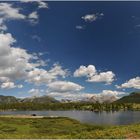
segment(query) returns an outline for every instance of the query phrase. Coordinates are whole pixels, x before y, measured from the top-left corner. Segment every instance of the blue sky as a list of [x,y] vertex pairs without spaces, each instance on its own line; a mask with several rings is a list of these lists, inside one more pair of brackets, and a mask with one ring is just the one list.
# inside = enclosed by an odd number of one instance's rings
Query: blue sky
[[[51,1],[47,2],[34,2],[23,0],[24,1],[12,2],[0,2],[0,15],[1,19],[0,24],[0,44],[1,42],[0,50],[1,52],[5,51],[4,48],[13,49],[13,52],[2,53],[0,65],[0,83],[1,85],[0,94],[5,95],[11,95],[21,97],[48,95],[60,98],[71,98],[88,97],[97,94],[109,94],[117,96],[121,96],[133,91],[138,91],[140,88],[140,73],[139,69],[140,65],[140,58],[139,54],[140,50],[140,2],[97,2],[93,1],[87,2],[55,2]],[[5,42],[1,41],[7,38]],[[2,60],[6,60],[4,64]],[[13,60],[13,62],[9,62],[9,60]],[[17,42],[12,41],[13,39]]]

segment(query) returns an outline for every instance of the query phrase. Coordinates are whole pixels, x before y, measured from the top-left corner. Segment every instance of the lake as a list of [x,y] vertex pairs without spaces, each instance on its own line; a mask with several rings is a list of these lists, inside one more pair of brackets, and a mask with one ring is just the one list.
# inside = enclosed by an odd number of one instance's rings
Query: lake
[[82,111],[3,111],[5,112],[0,112],[0,115],[27,115],[34,114],[44,116],[54,116],[67,117],[75,119],[83,123],[96,124],[105,124],[120,125],[136,123],[140,122],[140,111],[127,111],[109,112],[104,112],[106,111],[100,112]]

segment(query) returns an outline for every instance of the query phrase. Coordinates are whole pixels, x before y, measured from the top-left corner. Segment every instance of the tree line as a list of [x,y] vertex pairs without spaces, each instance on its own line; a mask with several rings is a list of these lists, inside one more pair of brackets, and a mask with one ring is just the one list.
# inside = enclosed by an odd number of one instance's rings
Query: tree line
[[140,110],[140,104],[128,103],[97,103],[82,102],[78,102],[62,103],[41,103],[27,102],[24,102],[20,103],[14,103],[4,104],[0,104],[0,110],[82,110],[99,111],[111,111],[128,110]]

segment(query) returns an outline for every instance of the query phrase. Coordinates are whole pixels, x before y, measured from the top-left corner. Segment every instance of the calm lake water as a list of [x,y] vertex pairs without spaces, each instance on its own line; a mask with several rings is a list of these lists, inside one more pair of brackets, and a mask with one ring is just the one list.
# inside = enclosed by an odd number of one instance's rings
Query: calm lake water
[[140,123],[140,111],[127,111],[109,112],[100,112],[82,111],[7,111],[3,112],[0,112],[0,115],[28,115],[33,114],[47,116],[56,116],[69,117],[77,120],[83,123],[96,124],[108,124],[119,125],[135,123]]

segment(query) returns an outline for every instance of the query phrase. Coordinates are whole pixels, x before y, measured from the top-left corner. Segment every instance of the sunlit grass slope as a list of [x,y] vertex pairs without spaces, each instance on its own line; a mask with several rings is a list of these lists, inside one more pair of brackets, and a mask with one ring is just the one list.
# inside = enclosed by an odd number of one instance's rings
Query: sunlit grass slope
[[0,138],[63,138],[72,138],[76,139],[81,138],[79,139],[92,138],[140,138],[140,124],[127,125],[123,126],[102,126],[92,125],[82,124],[75,120],[67,118],[62,117],[58,118],[11,118],[1,117],[0,120]]

